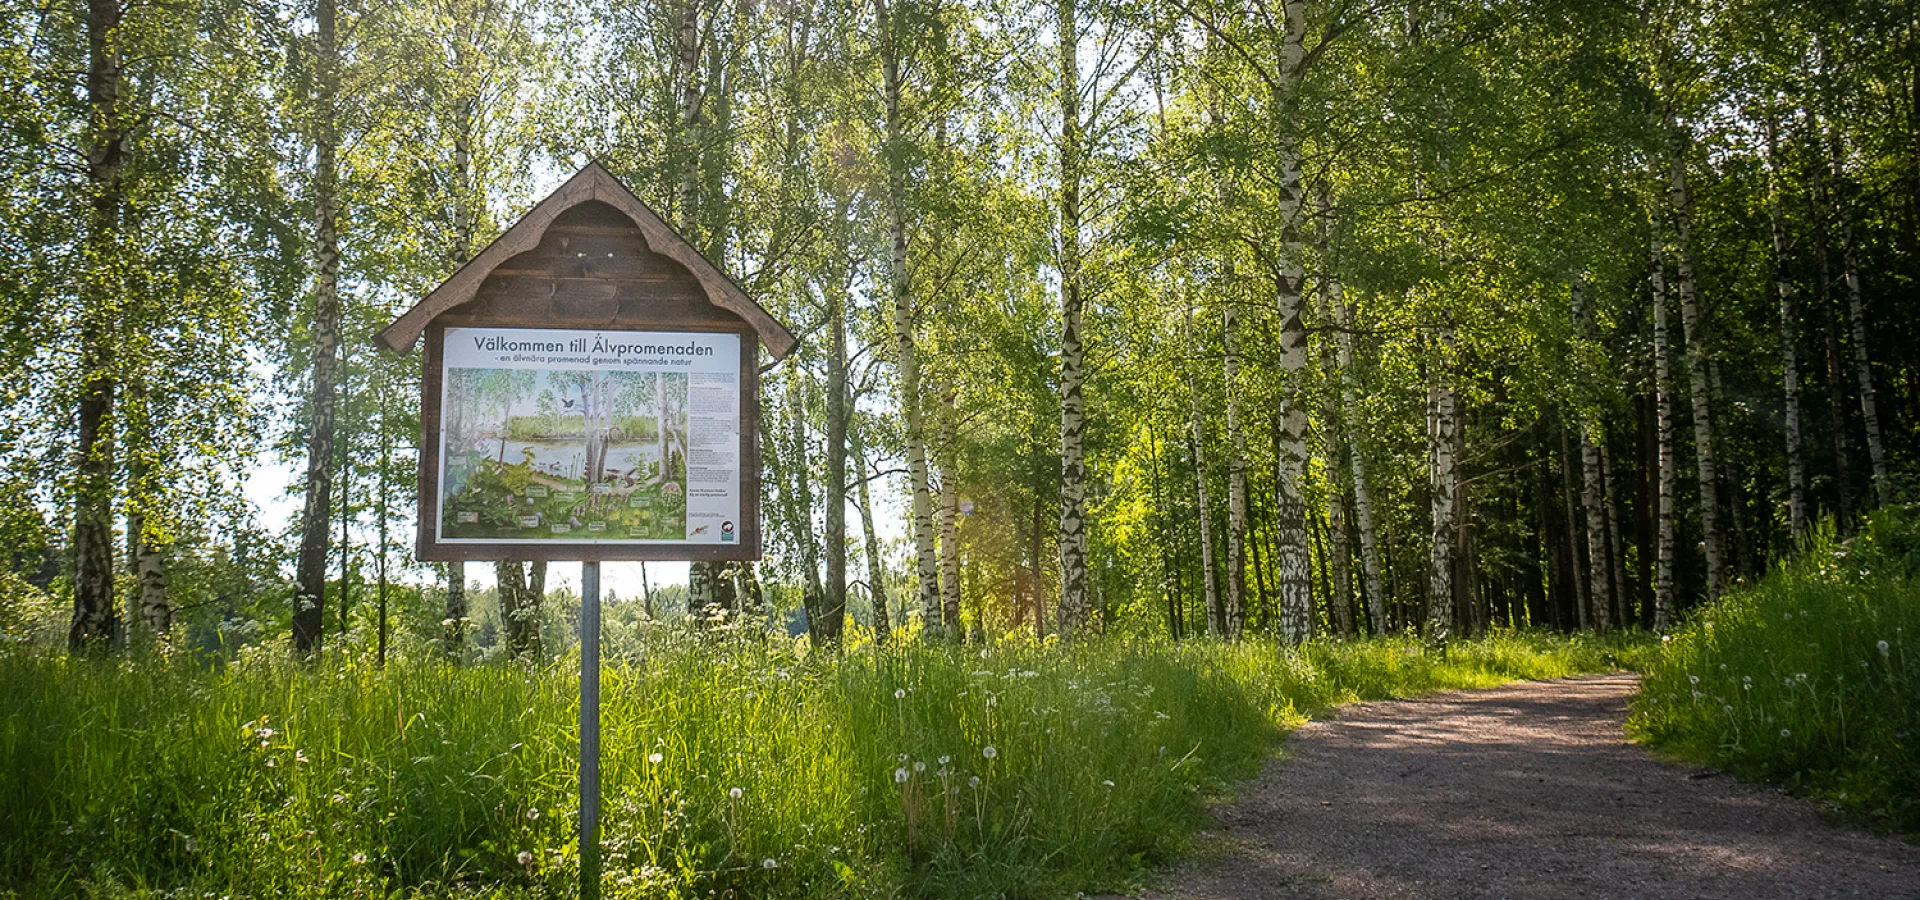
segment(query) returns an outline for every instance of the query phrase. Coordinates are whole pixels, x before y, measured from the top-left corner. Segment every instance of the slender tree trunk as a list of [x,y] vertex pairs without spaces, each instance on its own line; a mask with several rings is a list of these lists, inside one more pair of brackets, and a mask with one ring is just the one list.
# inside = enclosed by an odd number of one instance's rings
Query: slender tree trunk
[[940,426],[941,446],[937,455],[940,469],[940,591],[943,608],[942,619],[947,628],[949,638],[958,642],[965,637],[961,615],[960,566],[960,547],[957,533],[958,523],[958,481],[955,455],[957,450],[955,390],[950,380],[941,389]]
[[[1338,342],[1331,333],[1321,340],[1319,357],[1325,383],[1321,406],[1328,490],[1328,532],[1330,581],[1329,604],[1333,620],[1342,634],[1350,636],[1356,632],[1352,592],[1351,559],[1346,511],[1345,436],[1341,427],[1340,404],[1345,395],[1345,378],[1336,348]],[[1317,316],[1323,326],[1338,326],[1339,309],[1344,305],[1343,285],[1334,274],[1331,259],[1332,204],[1330,184],[1323,182],[1318,195],[1318,256],[1322,265]]]
[[1685,351],[1692,403],[1695,452],[1709,600],[1717,600],[1726,590],[1726,571],[1719,518],[1718,487],[1705,326],[1694,269],[1691,228],[1691,201],[1686,178],[1684,160],[1677,146],[1670,151],[1669,208],[1675,227],[1676,251],[1675,256],[1677,288],[1680,298],[1682,323],[1687,346]]
[[929,472],[925,445],[918,359],[913,328],[914,311],[908,266],[907,195],[908,149],[901,124],[903,41],[897,32],[898,24],[892,0],[875,0],[882,37],[880,43],[886,122],[887,213],[890,244],[888,275],[893,302],[891,312],[897,371],[899,375],[899,402],[905,425],[905,443],[910,489],[920,606],[925,627],[935,626],[940,618],[937,563]]
[[1656,519],[1656,569],[1654,603],[1654,630],[1666,634],[1673,625],[1675,570],[1675,491],[1677,476],[1673,416],[1671,347],[1669,337],[1669,319],[1661,222],[1657,213],[1652,221],[1649,247],[1651,271],[1653,356],[1657,426],[1658,492]]
[[1238,294],[1231,289],[1235,270],[1229,261],[1224,270],[1229,292],[1222,300],[1223,352],[1223,377],[1226,403],[1225,422],[1228,434],[1228,515],[1226,582],[1227,593],[1223,614],[1223,633],[1232,639],[1238,639],[1243,633],[1246,617],[1246,543],[1248,512],[1246,465],[1246,443],[1241,421],[1238,353],[1236,342],[1238,327]]
[[1825,378],[1829,401],[1830,431],[1834,460],[1838,528],[1842,535],[1852,535],[1856,507],[1853,499],[1850,444],[1851,425],[1848,414],[1833,294],[1833,281],[1830,263],[1829,234],[1826,212],[1828,206],[1826,180],[1818,165],[1813,165],[1809,196],[1810,210],[1815,229],[1814,242],[1820,293],[1820,304],[1826,367]]
[[836,272],[835,283],[826,286],[826,325],[830,336],[827,363],[828,392],[825,459],[827,482],[823,499],[825,506],[825,563],[826,577],[823,616],[812,632],[828,646],[838,646],[843,635],[847,586],[846,560],[847,436],[850,403],[847,366],[845,277],[850,277],[852,265],[847,244],[847,203],[843,200],[836,204],[832,226],[842,272]]
[[[1599,444],[1604,438],[1592,414],[1584,411],[1579,414],[1580,449],[1583,477],[1581,501],[1585,513],[1588,556],[1588,598],[1590,605],[1589,619],[1595,631],[1604,633],[1609,627],[1610,592],[1608,583],[1603,483]],[[1572,308],[1575,332],[1584,344],[1592,340],[1591,311],[1588,306],[1584,276],[1576,278],[1572,286]]]
[[[1043,547],[1045,519],[1041,501],[1043,493],[1037,488],[1033,495],[1033,504],[1029,535],[1028,559],[1034,632],[1036,639],[1044,639],[1046,632],[1043,597]],[[1154,461],[1155,471],[1156,493],[1158,493],[1158,461]],[[1150,434],[1150,442],[1155,440]]]
[[[812,526],[811,513],[813,500],[805,426],[805,404],[802,383],[797,367],[789,366],[788,372],[789,416],[791,445],[789,457],[792,468],[793,491],[790,509],[793,517],[792,530],[800,549],[801,563],[804,570],[802,586],[803,607],[807,610],[810,634],[818,635],[819,620],[825,616],[824,590],[820,577],[820,551]],[[937,619],[928,623],[937,625]]]
[[521,561],[501,560],[495,562],[496,579],[507,652],[511,658],[530,661],[538,659],[541,653],[540,630],[540,607],[544,592],[546,565],[543,560],[526,567]]
[[[1208,632],[1216,636],[1227,635],[1226,612],[1218,589],[1211,530],[1211,506],[1209,497],[1203,410],[1196,365],[1189,363],[1188,370],[1190,401],[1190,436],[1196,483],[1201,564]],[[1186,307],[1187,341],[1189,357],[1197,356],[1197,348],[1193,333],[1193,306],[1190,300]]]
[[136,604],[129,617],[140,623],[154,639],[165,643],[169,637],[173,613],[168,596],[165,527],[156,527],[148,512],[163,509],[165,504],[153,479],[149,461],[154,451],[151,440],[151,413],[143,373],[133,372],[127,378],[118,412],[123,446],[127,454],[128,488],[126,520],[128,552],[127,561],[136,586]]
[[1060,118],[1059,258],[1062,304],[1061,373],[1059,391],[1061,406],[1061,507],[1058,546],[1061,571],[1061,594],[1058,625],[1062,637],[1070,638],[1088,625],[1092,612],[1089,596],[1085,496],[1086,490],[1082,435],[1084,424],[1084,350],[1082,342],[1083,291],[1080,254],[1082,157],[1077,8],[1078,0],[1056,0],[1056,38],[1059,43],[1058,98]]
[[1606,529],[1608,538],[1607,557],[1611,572],[1611,595],[1614,601],[1613,611],[1618,616],[1611,621],[1617,621],[1624,627],[1632,627],[1634,620],[1632,610],[1634,599],[1629,591],[1625,575],[1625,546],[1622,542],[1618,510],[1621,495],[1615,492],[1614,466],[1608,446],[1603,442],[1600,446],[1600,460]]
[[296,652],[310,655],[318,651],[322,637],[325,575],[327,570],[333,460],[336,425],[336,378],[341,339],[342,313],[338,289],[339,271],[337,140],[335,116],[339,55],[336,39],[336,10],[334,0],[317,0],[316,25],[319,46],[315,63],[316,86],[312,127],[316,163],[313,181],[316,227],[313,249],[316,274],[315,308],[311,331],[311,390],[306,493],[296,571],[293,635]]
[[69,633],[69,650],[78,653],[99,653],[120,647],[123,639],[121,618],[114,599],[113,503],[115,375],[115,336],[121,325],[122,289],[114,273],[120,249],[124,198],[123,166],[127,151],[127,136],[119,97],[123,88],[122,7],[120,0],[88,0],[86,27],[88,62],[86,81],[89,122],[87,176],[90,202],[82,306],[75,497],[73,610]]
[[1354,363],[1353,334],[1353,306],[1343,295],[1333,299],[1339,317],[1338,350],[1338,368],[1341,373],[1342,404],[1350,421],[1349,435],[1353,436],[1348,449],[1354,495],[1355,517],[1360,542],[1363,582],[1369,627],[1374,635],[1385,634],[1388,626],[1381,560],[1365,452],[1359,437],[1366,435],[1367,421],[1359,404],[1353,371]]
[[1838,181],[1834,204],[1841,232],[1845,284],[1848,292],[1849,334],[1877,504],[1884,506],[1893,503],[1892,484],[1885,452],[1869,353],[1860,270],[1851,206],[1839,156],[1838,142],[1833,145],[1835,177]]
[[1561,443],[1560,458],[1562,465],[1562,489],[1567,537],[1565,544],[1568,562],[1565,572],[1573,588],[1573,599],[1575,603],[1574,620],[1578,628],[1584,630],[1590,626],[1591,600],[1591,579],[1582,576],[1580,547],[1581,531],[1576,515],[1576,505],[1573,473],[1577,460],[1568,445],[1567,433],[1563,427],[1560,436]]
[[377,665],[384,667],[388,653],[389,629],[388,581],[389,541],[389,515],[391,444],[387,402],[389,391],[383,376],[378,387],[379,443],[377,513],[377,529],[378,551],[376,574],[376,588],[378,623]]
[[1804,448],[1798,355],[1796,289],[1790,273],[1787,239],[1782,210],[1781,181],[1774,123],[1770,118],[1766,125],[1767,155],[1769,174],[1769,212],[1774,259],[1774,278],[1779,300],[1779,330],[1785,400],[1785,428],[1789,483],[1789,506],[1792,540],[1795,548],[1805,547],[1809,536],[1808,479]]
[[873,470],[865,444],[865,427],[852,427],[850,431],[851,457],[859,466],[859,474],[856,480],[858,509],[863,533],[868,589],[872,605],[872,617],[875,641],[882,644],[889,640],[891,632],[889,605],[882,554],[874,523],[869,486]]
[[1426,641],[1432,646],[1445,651],[1450,635],[1454,609],[1453,555],[1457,522],[1458,459],[1456,455],[1457,402],[1450,376],[1455,347],[1452,326],[1442,326],[1436,330],[1437,353],[1430,372],[1428,408],[1430,470],[1431,528],[1427,606],[1425,618]]
[[1307,415],[1297,391],[1307,368],[1306,334],[1302,313],[1303,258],[1300,225],[1302,202],[1299,140],[1293,129],[1292,114],[1305,56],[1305,0],[1284,0],[1285,30],[1281,46],[1279,73],[1272,102],[1277,161],[1279,245],[1277,249],[1276,297],[1280,324],[1279,368],[1285,386],[1277,411],[1279,453],[1276,460],[1275,515],[1276,544],[1275,565],[1277,571],[1281,633],[1292,642],[1304,641],[1312,635],[1313,613],[1304,491],[1307,457]]

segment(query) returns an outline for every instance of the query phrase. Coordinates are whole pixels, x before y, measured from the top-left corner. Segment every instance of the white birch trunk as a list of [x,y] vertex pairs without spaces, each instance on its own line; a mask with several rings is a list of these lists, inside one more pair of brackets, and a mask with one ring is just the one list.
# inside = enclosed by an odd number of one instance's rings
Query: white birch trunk
[[1847,196],[1848,187],[1841,167],[1840,148],[1837,142],[1833,144],[1833,168],[1837,184],[1834,193],[1834,204],[1841,232],[1843,260],[1843,277],[1848,293],[1849,335],[1868,449],[1876,502],[1883,506],[1893,503],[1893,489],[1885,451],[1869,352],[1862,286],[1851,204]]
[[1306,442],[1307,414],[1297,390],[1308,368],[1302,305],[1303,258],[1300,235],[1301,193],[1301,166],[1298,136],[1287,130],[1299,83],[1304,55],[1306,3],[1302,0],[1284,0],[1285,29],[1273,104],[1281,131],[1275,134],[1280,238],[1276,256],[1276,298],[1280,324],[1278,363],[1284,386],[1276,415],[1275,563],[1281,634],[1291,641],[1300,642],[1312,636],[1313,604],[1304,489],[1307,454]]
[[[1187,368],[1190,399],[1190,437],[1196,483],[1202,576],[1208,632],[1216,637],[1227,634],[1226,612],[1219,593],[1211,530],[1211,508],[1208,487],[1203,408],[1195,365],[1190,362]],[[1190,301],[1186,307],[1187,346],[1190,359],[1198,354],[1193,335],[1193,307]]]
[[1370,632],[1376,635],[1385,633],[1388,627],[1380,551],[1366,459],[1361,439],[1366,433],[1366,418],[1359,404],[1354,380],[1351,376],[1354,363],[1353,334],[1353,306],[1342,293],[1334,302],[1339,317],[1338,360],[1342,378],[1343,405],[1349,418],[1349,460],[1352,473],[1356,523],[1360,542],[1363,582]]
[[1652,221],[1649,245],[1651,271],[1652,319],[1658,468],[1656,524],[1656,573],[1654,597],[1654,629],[1662,635],[1672,628],[1674,610],[1675,512],[1675,490],[1677,475],[1674,440],[1671,350],[1668,321],[1669,316],[1660,221],[1657,212]]
[[913,327],[914,305],[911,292],[907,228],[907,168],[901,120],[902,74],[901,46],[892,3],[878,2],[876,8],[883,33],[880,45],[886,120],[887,202],[889,241],[888,274],[893,303],[891,312],[896,366],[899,376],[898,399],[905,425],[905,446],[909,482],[919,606],[926,627],[939,623],[938,574],[929,469],[926,453],[919,364]]
[[1798,365],[1796,289],[1790,274],[1786,232],[1783,217],[1775,123],[1771,119],[1766,123],[1767,155],[1769,178],[1768,205],[1771,229],[1775,284],[1779,300],[1779,335],[1785,398],[1785,433],[1789,483],[1789,509],[1792,538],[1795,548],[1804,547],[1809,536],[1809,519],[1807,502],[1808,480],[1803,437],[1803,426]]
[[1058,99],[1060,116],[1059,255],[1062,307],[1060,398],[1061,406],[1061,506],[1058,548],[1061,570],[1061,595],[1057,622],[1062,638],[1070,638],[1088,625],[1092,610],[1088,590],[1088,577],[1083,440],[1084,414],[1084,350],[1082,342],[1083,291],[1080,254],[1082,153],[1078,47],[1077,0],[1056,0],[1056,38],[1059,42]]
[[1426,620],[1426,640],[1429,645],[1444,650],[1449,640],[1453,615],[1453,553],[1455,541],[1458,479],[1457,438],[1457,400],[1450,376],[1456,342],[1452,326],[1441,326],[1437,331],[1437,350],[1430,377],[1428,402],[1431,511],[1431,532]]
[[1675,225],[1677,290],[1680,296],[1682,323],[1687,346],[1685,352],[1692,405],[1696,464],[1709,600],[1717,600],[1726,590],[1725,553],[1719,519],[1717,464],[1715,452],[1705,328],[1692,259],[1691,202],[1683,158],[1677,147],[1670,152],[1669,209]]
[[[1328,601],[1332,620],[1342,635],[1353,635],[1355,631],[1351,568],[1345,498],[1346,494],[1342,456],[1345,444],[1339,407],[1344,394],[1344,375],[1339,364],[1335,340],[1330,332],[1320,340],[1319,360],[1325,382],[1321,397],[1322,428],[1328,487],[1328,547],[1330,587]],[[1321,266],[1317,318],[1324,327],[1334,325],[1338,307],[1343,303],[1343,285],[1333,273],[1331,261],[1331,208],[1330,185],[1323,183],[1318,196],[1318,258]]]
[[[1229,461],[1228,502],[1229,517],[1227,539],[1226,582],[1227,595],[1224,605],[1223,633],[1234,640],[1243,633],[1246,605],[1245,559],[1248,511],[1246,472],[1246,442],[1241,422],[1238,377],[1239,361],[1236,343],[1238,311],[1237,296],[1230,293],[1222,298],[1223,347],[1224,351],[1223,376],[1225,390]],[[1196,441],[1199,437],[1198,395],[1194,392]],[[1235,273],[1230,261],[1225,268],[1225,279],[1230,284]]]
[[[1585,514],[1589,587],[1587,595],[1591,606],[1589,619],[1595,632],[1605,632],[1609,627],[1610,593],[1608,580],[1603,485],[1599,446],[1599,426],[1590,413],[1582,412],[1580,416],[1580,444],[1583,479],[1581,499]],[[1584,344],[1591,336],[1591,312],[1588,306],[1584,277],[1577,277],[1572,286],[1572,311],[1577,339]]]
[[942,619],[950,639],[959,640],[964,637],[959,578],[960,547],[957,534],[958,518],[958,484],[955,454],[957,443],[954,387],[949,383],[944,385],[941,394],[940,450],[938,454],[940,465],[940,592],[943,608]]

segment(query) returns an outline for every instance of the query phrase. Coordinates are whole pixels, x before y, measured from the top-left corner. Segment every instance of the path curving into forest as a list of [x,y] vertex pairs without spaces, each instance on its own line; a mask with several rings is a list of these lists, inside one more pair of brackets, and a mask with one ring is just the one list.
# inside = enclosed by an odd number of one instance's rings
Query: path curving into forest
[[1920,898],[1920,847],[1824,821],[1810,803],[1767,788],[1659,760],[1624,737],[1621,727],[1638,680],[1630,674],[1610,674],[1347,707],[1338,718],[1309,724],[1290,737],[1285,753],[1239,791],[1237,801],[1218,808],[1198,858],[1156,880],[1142,900],[1221,900],[1247,898],[1513,898],[1666,898],[1748,900],[1783,898]]

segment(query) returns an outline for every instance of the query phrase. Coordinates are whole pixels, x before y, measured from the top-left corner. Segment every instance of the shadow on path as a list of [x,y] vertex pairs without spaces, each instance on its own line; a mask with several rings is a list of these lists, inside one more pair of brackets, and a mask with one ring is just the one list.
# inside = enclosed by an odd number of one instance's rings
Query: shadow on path
[[1630,674],[1613,674],[1347,707],[1340,719],[1309,724],[1290,737],[1286,752],[1215,814],[1223,851],[1173,871],[1142,898],[1512,898],[1520,900],[1571,898],[1920,898],[1920,847],[1821,821],[1810,804],[1770,789],[1660,761],[1625,739],[1621,726],[1638,681]]

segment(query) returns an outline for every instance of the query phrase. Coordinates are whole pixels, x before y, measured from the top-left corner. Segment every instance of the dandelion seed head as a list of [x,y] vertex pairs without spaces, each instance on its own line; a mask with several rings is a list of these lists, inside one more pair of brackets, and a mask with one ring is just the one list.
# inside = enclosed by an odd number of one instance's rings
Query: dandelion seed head
[[912,766],[914,772],[919,773],[924,772],[926,766],[923,761],[915,761]]
[[971,776],[969,779],[969,786],[971,787],[978,788],[981,783],[981,779],[977,776]]
[[995,747],[988,745],[983,748],[982,753],[984,757],[989,760],[995,759],[997,756],[997,751]]
[[656,752],[648,755],[648,761],[653,764],[658,764],[662,762],[664,758],[662,753]]
[[743,795],[743,790],[738,787],[732,787],[728,793],[730,799],[737,800],[741,799]]
[[909,771],[904,767],[900,767],[895,770],[894,775],[894,779],[896,783],[904,784],[909,780]]
[[904,688],[895,689],[894,696],[897,699],[904,699],[907,693]]
[[533,859],[533,854],[529,851],[522,850],[518,853],[517,858],[520,865],[525,866],[529,866]]
[[777,868],[779,864],[772,858],[765,858],[762,863],[763,869],[770,870]]

